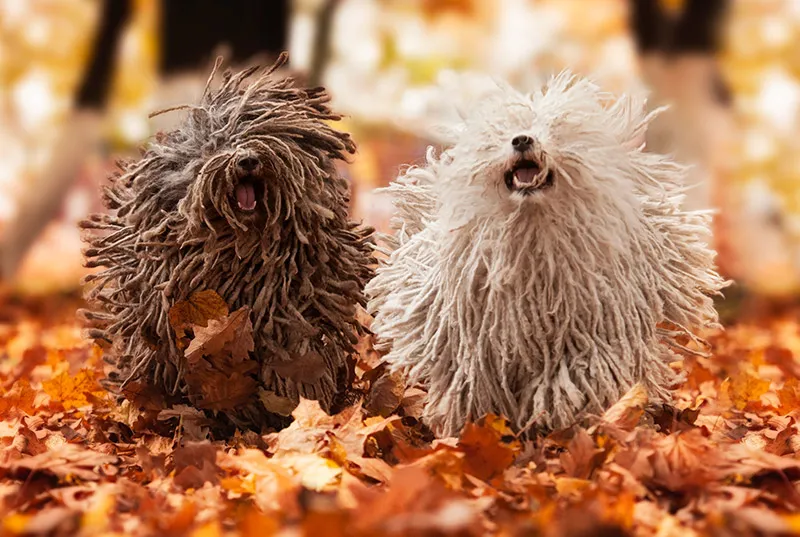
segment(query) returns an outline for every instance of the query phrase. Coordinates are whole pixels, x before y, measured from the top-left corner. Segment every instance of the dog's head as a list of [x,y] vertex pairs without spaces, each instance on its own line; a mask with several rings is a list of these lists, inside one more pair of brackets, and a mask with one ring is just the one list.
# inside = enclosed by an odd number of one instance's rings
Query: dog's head
[[244,241],[270,234],[268,228],[278,229],[287,225],[299,233],[325,219],[346,212],[346,189],[335,171],[334,161],[354,152],[356,147],[348,135],[334,130],[327,122],[341,119],[328,108],[329,98],[323,88],[295,88],[291,79],[279,77],[273,72],[285,63],[287,57],[281,56],[277,63],[249,83],[248,79],[258,74],[259,68],[252,68],[235,75],[225,74],[218,88],[211,89],[212,76],[199,104],[185,107],[189,111],[183,123],[174,131],[157,136],[142,160],[126,173],[133,183],[140,182],[140,188],[133,188],[142,199],[135,206],[154,204],[163,212],[177,215],[188,237],[233,235]]
[[553,207],[574,201],[577,196],[585,200],[626,189],[630,192],[634,185],[628,184],[639,171],[631,154],[640,150],[644,129],[650,117],[644,115],[644,100],[625,97],[616,100],[585,79],[562,72],[533,93],[523,93],[499,84],[484,92],[479,101],[461,113],[462,120],[445,131],[444,139],[448,146],[436,163],[440,201],[466,217],[468,212],[488,214],[541,210],[542,205]]

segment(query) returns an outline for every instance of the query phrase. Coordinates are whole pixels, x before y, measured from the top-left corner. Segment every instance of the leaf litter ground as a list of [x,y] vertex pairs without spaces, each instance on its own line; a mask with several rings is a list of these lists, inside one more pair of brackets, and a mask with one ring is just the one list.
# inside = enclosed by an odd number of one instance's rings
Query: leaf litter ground
[[[651,406],[643,389],[635,388],[604,415],[523,443],[514,436],[501,416],[488,416],[467,427],[459,438],[437,439],[418,421],[425,393],[416,388],[403,389],[399,379],[386,373],[368,339],[362,341],[354,371],[352,405],[330,417],[313,401],[290,402],[270,392],[257,393],[267,407],[294,417],[292,424],[278,432],[235,431],[227,441],[214,440],[208,413],[254,395],[255,387],[247,383],[247,314],[231,312],[211,296],[200,296],[169,317],[190,360],[198,369],[199,406],[178,405],[166,411],[148,397],[119,404],[102,389],[103,351],[83,341],[74,312],[80,303],[68,296],[6,302],[0,311],[0,506],[2,535],[172,535],[192,537],[290,535],[499,535],[584,536],[763,535],[800,533],[800,432],[800,325],[795,317],[774,317],[730,326],[726,332],[709,335],[714,351],[709,358],[688,356],[683,365],[687,377],[671,405]],[[314,372],[314,357],[299,365],[303,375]],[[227,379],[227,385],[208,386],[208,378]]]

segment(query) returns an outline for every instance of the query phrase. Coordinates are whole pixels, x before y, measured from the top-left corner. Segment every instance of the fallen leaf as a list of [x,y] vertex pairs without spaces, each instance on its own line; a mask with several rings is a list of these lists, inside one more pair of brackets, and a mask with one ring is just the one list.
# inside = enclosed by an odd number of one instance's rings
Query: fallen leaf
[[648,396],[646,388],[641,384],[636,384],[616,403],[609,408],[603,415],[601,419],[602,423],[621,431],[631,431],[638,423],[644,413],[648,400]]
[[402,403],[405,393],[405,383],[403,377],[397,373],[392,374],[385,374],[376,380],[372,385],[365,404],[365,409],[371,414],[386,417],[392,414]]
[[464,471],[482,480],[488,480],[498,475],[512,464],[521,449],[521,444],[511,430],[509,422],[503,418],[495,415],[489,414],[476,423],[468,423],[465,427],[458,442],[458,448],[466,454]]
[[742,410],[750,404],[759,403],[761,396],[769,390],[770,386],[770,382],[762,379],[749,371],[742,371],[732,379],[730,386],[730,395],[733,403],[736,409]]
[[49,474],[62,479],[67,478],[75,478],[86,481],[96,481],[101,479],[105,474],[102,467],[106,465],[115,465],[119,459],[115,456],[107,455],[72,444],[64,444],[57,450],[43,452],[38,455],[14,461],[4,466],[0,466],[0,470],[6,470],[14,479],[26,479],[33,474]]
[[216,319],[209,319],[206,326],[194,325],[194,337],[185,351],[185,355],[190,366],[195,365],[202,357],[210,357],[209,362],[216,365],[222,359],[229,359],[234,363],[249,359],[249,353],[254,350],[253,331],[249,308],[244,307],[229,315]]
[[0,400],[0,418],[7,418],[10,413],[15,411],[27,414],[34,414],[36,408],[35,404],[36,392],[32,389],[28,380],[23,378],[15,382],[11,389],[7,393],[3,394]]
[[168,316],[170,324],[177,335],[183,336],[184,331],[193,325],[206,326],[209,320],[218,319],[227,315],[229,311],[226,303],[214,290],[204,290],[192,294],[187,300],[177,302],[169,309]]
[[267,411],[276,414],[284,416],[291,416],[299,401],[295,401],[290,398],[279,395],[272,391],[263,388],[259,388],[259,398],[262,404]]
[[173,460],[175,467],[175,484],[185,489],[196,489],[201,487],[207,482],[214,484],[219,483],[219,468],[216,462],[217,448],[209,442],[188,442],[174,451]]
[[87,395],[92,395],[96,397],[104,397],[106,392],[102,389],[97,381],[97,374],[93,371],[87,369],[83,369],[76,375],[71,375],[67,372],[63,372],[53,379],[42,382],[42,386],[44,390],[50,397],[52,401],[61,404],[66,410],[88,406],[89,402]]
[[299,382],[309,383],[310,384],[316,382],[326,374],[328,370],[322,355],[314,351],[310,351],[301,356],[293,356],[291,360],[283,362],[274,362],[267,365],[267,369],[275,371],[279,376]]

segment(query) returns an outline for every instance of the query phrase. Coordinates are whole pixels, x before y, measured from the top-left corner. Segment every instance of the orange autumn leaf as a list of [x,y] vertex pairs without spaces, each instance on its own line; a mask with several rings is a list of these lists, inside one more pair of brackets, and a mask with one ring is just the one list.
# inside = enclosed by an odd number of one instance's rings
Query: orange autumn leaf
[[62,404],[65,409],[77,408],[89,405],[89,400],[87,396],[103,397],[106,393],[99,385],[97,381],[95,372],[87,369],[83,369],[73,376],[67,372],[63,372],[53,378],[42,383],[43,390],[49,395],[52,401]]
[[770,389],[770,382],[759,377],[749,371],[743,371],[731,380],[729,387],[729,394],[733,405],[737,410],[742,410],[750,404],[755,404],[760,402],[760,398]]
[[33,390],[28,380],[22,379],[16,382],[11,389],[0,398],[0,418],[4,418],[11,412],[15,410],[23,412],[27,414],[33,414],[35,411],[35,403],[36,391]]
[[512,464],[521,449],[521,443],[514,435],[507,420],[497,415],[489,414],[477,423],[468,423],[464,429],[457,447],[466,454],[464,472],[483,480],[488,480],[498,475]]
[[777,391],[778,396],[781,405],[780,409],[782,414],[787,414],[791,412],[800,409],[800,382],[797,378],[793,377],[787,380],[781,389]]

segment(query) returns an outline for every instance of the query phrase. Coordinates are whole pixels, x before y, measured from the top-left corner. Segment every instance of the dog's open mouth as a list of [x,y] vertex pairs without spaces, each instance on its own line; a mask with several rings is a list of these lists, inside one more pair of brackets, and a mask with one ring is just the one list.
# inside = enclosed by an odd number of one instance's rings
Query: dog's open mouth
[[263,195],[263,186],[259,180],[252,176],[245,176],[238,180],[236,185],[234,194],[236,203],[239,209],[245,212],[250,212],[254,211]]
[[523,195],[528,195],[533,193],[553,186],[555,178],[553,171],[549,169],[543,169],[538,162],[530,160],[520,160],[510,169],[505,172],[505,182],[508,189],[512,192],[517,192]]

